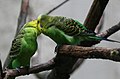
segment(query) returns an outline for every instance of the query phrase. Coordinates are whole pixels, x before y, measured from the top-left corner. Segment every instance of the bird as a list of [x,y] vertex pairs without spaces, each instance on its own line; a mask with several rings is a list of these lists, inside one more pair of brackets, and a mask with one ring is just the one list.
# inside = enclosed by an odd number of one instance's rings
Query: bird
[[88,43],[86,42],[99,41],[104,40],[114,42],[120,43],[119,41],[117,41],[101,37],[97,36],[98,35],[94,32],[88,29],[82,24],[78,21],[71,18],[69,18],[62,16],[52,16],[44,14],[40,14],[37,19],[39,24],[40,24],[41,32],[42,33],[47,36],[51,38],[55,43],[57,43],[58,46],[60,46],[64,44],[73,45],[80,45],[80,43],[84,42]]
[[[25,24],[24,25],[20,30],[18,33],[17,37],[16,35],[12,42],[11,48],[7,58],[4,65],[4,68],[11,69],[17,69],[19,73],[19,69],[22,68],[27,68],[27,70],[30,66],[30,61],[31,57],[35,54],[36,51],[38,46],[37,43],[37,38],[41,33],[41,28],[37,25],[40,23],[37,23],[37,20],[33,20],[33,21],[28,22]],[[9,79],[15,79],[15,77],[11,78]]]
[[[98,35],[94,32],[88,29],[82,24],[78,21],[71,18],[69,18],[62,16],[53,16],[45,14],[40,14],[37,19],[40,27],[41,29],[41,33],[42,33],[52,39],[57,45],[55,48],[55,52],[59,52],[58,48],[59,50],[59,46],[60,47],[63,45],[81,45],[81,43],[85,42],[89,44],[89,42],[99,41],[104,40],[114,42],[120,43],[119,41],[117,41],[101,37],[97,36]],[[57,58],[54,59],[57,61]]]

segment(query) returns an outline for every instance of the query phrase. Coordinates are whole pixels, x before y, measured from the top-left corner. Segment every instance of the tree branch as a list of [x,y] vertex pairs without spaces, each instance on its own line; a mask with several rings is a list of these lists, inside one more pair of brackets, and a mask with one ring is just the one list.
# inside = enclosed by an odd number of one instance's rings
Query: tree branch
[[43,71],[52,69],[55,65],[54,58],[52,59],[46,63],[35,66],[34,66],[28,70],[25,69],[27,68],[21,68],[19,73],[16,69],[8,69],[6,72],[5,70],[7,77],[15,77],[19,76],[24,75],[35,73],[37,73]]
[[103,59],[107,59],[115,61],[119,61],[120,63],[120,48],[113,48],[115,49],[109,48],[95,47],[86,47],[76,46],[68,45],[64,45],[61,47],[60,48],[58,53],[63,54],[61,55],[74,56],[75,57],[87,59],[88,58],[96,58],[99,59],[97,58],[101,59],[99,58]]
[[26,22],[26,20],[28,12],[29,4],[29,0],[22,0],[21,8],[18,20],[17,31],[16,29],[16,33],[15,37],[17,35],[19,31],[23,26]]
[[104,32],[103,32],[99,34],[98,35],[98,36],[107,38],[111,35],[118,31],[119,29],[120,31],[120,21],[119,23],[110,28]]
[[101,0],[94,0],[94,1],[91,7],[87,17],[84,23],[85,26],[89,29],[93,31],[94,31],[96,27],[99,23],[100,19],[107,4],[109,0],[103,0],[105,1]]

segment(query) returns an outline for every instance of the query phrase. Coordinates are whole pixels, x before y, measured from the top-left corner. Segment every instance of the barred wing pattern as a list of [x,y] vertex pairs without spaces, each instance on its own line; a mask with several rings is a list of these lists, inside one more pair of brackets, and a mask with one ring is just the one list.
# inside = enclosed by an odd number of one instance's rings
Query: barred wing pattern
[[59,23],[60,24],[56,27],[61,30],[66,34],[70,36],[74,36],[87,35],[95,35],[95,33],[87,29],[87,28],[77,21],[69,18],[68,19],[65,17],[58,17],[60,18],[56,17],[57,20],[58,18]]
[[23,33],[19,33],[19,34],[12,42],[12,46],[10,52],[10,57],[13,57],[11,58],[16,57],[20,54],[21,46],[21,42],[23,41],[21,41],[23,37],[24,34]]

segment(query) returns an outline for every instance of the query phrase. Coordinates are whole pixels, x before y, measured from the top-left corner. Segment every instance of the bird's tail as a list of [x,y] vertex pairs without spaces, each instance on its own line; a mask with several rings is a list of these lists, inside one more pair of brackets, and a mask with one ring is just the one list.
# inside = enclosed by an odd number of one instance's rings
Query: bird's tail
[[106,38],[102,38],[102,40],[113,42],[120,43],[120,41],[118,41]]
[[112,42],[120,43],[120,41],[118,41],[106,38],[97,36],[94,37],[93,35],[92,37],[89,37],[93,40],[99,41],[103,40],[107,41]]

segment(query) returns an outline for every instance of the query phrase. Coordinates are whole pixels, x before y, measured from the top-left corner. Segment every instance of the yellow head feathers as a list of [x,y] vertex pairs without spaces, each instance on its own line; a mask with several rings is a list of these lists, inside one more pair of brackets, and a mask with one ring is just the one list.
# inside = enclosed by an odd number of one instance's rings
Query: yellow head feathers
[[41,32],[40,21],[39,23],[37,19],[36,19],[34,20],[33,20],[25,24],[24,27],[31,27],[35,28],[39,31]]

